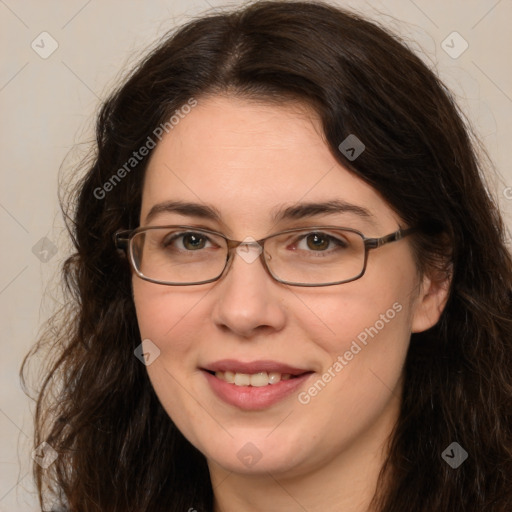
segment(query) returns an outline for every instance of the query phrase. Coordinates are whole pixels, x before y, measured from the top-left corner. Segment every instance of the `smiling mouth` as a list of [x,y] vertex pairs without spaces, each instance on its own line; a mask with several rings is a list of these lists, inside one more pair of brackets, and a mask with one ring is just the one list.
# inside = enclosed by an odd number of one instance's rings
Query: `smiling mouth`
[[245,387],[261,387],[274,385],[282,381],[291,380],[306,374],[313,373],[311,372],[305,372],[296,375],[288,373],[272,372],[259,372],[250,374],[228,371],[218,371],[204,370],[223,381],[236,386]]

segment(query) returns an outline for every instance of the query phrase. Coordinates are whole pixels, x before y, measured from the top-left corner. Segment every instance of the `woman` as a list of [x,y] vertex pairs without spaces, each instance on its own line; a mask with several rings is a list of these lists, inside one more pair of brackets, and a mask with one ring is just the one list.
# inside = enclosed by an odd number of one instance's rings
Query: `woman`
[[512,504],[512,426],[511,257],[505,245],[503,222],[484,185],[475,148],[452,98],[435,76],[400,40],[374,24],[324,3],[259,2],[242,9],[194,20],[163,41],[104,105],[98,119],[96,156],[76,191],[71,231],[76,250],[63,267],[70,304],[39,343],[52,341],[54,359],[37,403],[35,447],[46,441],[59,456],[47,469],[34,465],[40,494],[50,486],[70,511],[380,511],[510,511]]

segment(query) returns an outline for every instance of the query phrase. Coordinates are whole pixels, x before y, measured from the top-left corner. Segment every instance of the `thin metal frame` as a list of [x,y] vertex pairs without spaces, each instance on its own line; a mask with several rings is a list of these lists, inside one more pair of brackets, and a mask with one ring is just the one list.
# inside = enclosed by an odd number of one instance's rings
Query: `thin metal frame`
[[[268,274],[276,281],[290,286],[315,287],[331,286],[355,281],[363,276],[366,270],[369,251],[381,247],[386,244],[400,240],[414,232],[418,228],[399,229],[394,232],[379,238],[368,238],[359,231],[351,228],[336,226],[309,226],[285,230],[254,241],[248,242],[233,240],[221,233],[213,230],[186,225],[165,225],[163,226],[142,226],[132,230],[121,230],[116,232],[113,237],[116,248],[127,253],[131,265],[137,276],[144,280],[157,284],[172,286],[187,286],[205,284],[219,280],[227,272],[231,265],[233,250],[242,245],[253,246],[257,244],[262,248],[259,258]],[[364,260],[362,271],[355,277],[345,280],[322,284],[298,283],[282,280],[275,276],[270,269],[264,256],[265,252],[264,247],[266,240],[287,233],[309,230],[313,231],[326,229],[348,231],[359,235],[362,239],[365,247]],[[147,277],[138,270],[133,257],[133,237],[139,233],[155,229],[169,229],[176,228],[190,231],[216,235],[226,240],[228,253],[224,267],[220,274],[216,277],[205,281],[186,283],[176,283],[157,280]]]

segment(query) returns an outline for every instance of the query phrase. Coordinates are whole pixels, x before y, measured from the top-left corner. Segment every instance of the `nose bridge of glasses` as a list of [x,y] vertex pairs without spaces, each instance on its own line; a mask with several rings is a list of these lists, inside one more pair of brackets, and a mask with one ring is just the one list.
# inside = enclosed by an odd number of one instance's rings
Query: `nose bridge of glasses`
[[242,241],[229,241],[229,247],[234,248],[237,255],[241,258],[247,263],[253,263],[261,254],[263,249],[262,245],[257,240],[250,236],[246,236]]

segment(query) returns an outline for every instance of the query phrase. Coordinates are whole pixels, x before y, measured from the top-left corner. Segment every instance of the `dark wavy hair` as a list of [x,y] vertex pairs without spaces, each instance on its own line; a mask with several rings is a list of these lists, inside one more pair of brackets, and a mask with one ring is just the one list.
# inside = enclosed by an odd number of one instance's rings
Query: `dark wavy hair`
[[[33,470],[41,502],[46,492],[53,492],[70,512],[212,511],[213,493],[205,457],[184,438],[158,401],[146,371],[133,352],[141,341],[131,291],[131,272],[126,260],[116,251],[112,238],[114,231],[138,227],[144,174],[149,154],[104,194],[97,193],[170,116],[193,98],[199,102],[207,96],[221,94],[276,104],[295,100],[312,107],[321,121],[326,142],[337,161],[378,191],[405,223],[421,229],[411,238],[419,270],[443,278],[451,275],[450,297],[438,323],[426,332],[413,334],[404,368],[403,400],[399,417],[389,440],[389,450],[372,504],[378,512],[510,512],[512,505],[512,263],[502,219],[482,176],[483,151],[451,94],[422,60],[397,36],[358,15],[321,2],[260,1],[234,10],[211,13],[193,20],[166,36],[138,65],[102,106],[97,121],[95,148],[84,175],[63,207],[75,250],[63,265],[66,305],[53,316],[19,370],[23,381],[28,359],[45,346],[50,352],[37,396],[34,447],[46,440],[60,455],[47,470],[34,463]],[[367,148],[355,161],[348,160],[337,147],[350,134],[357,134]],[[458,469],[452,469],[440,455],[455,440],[470,456]]]

